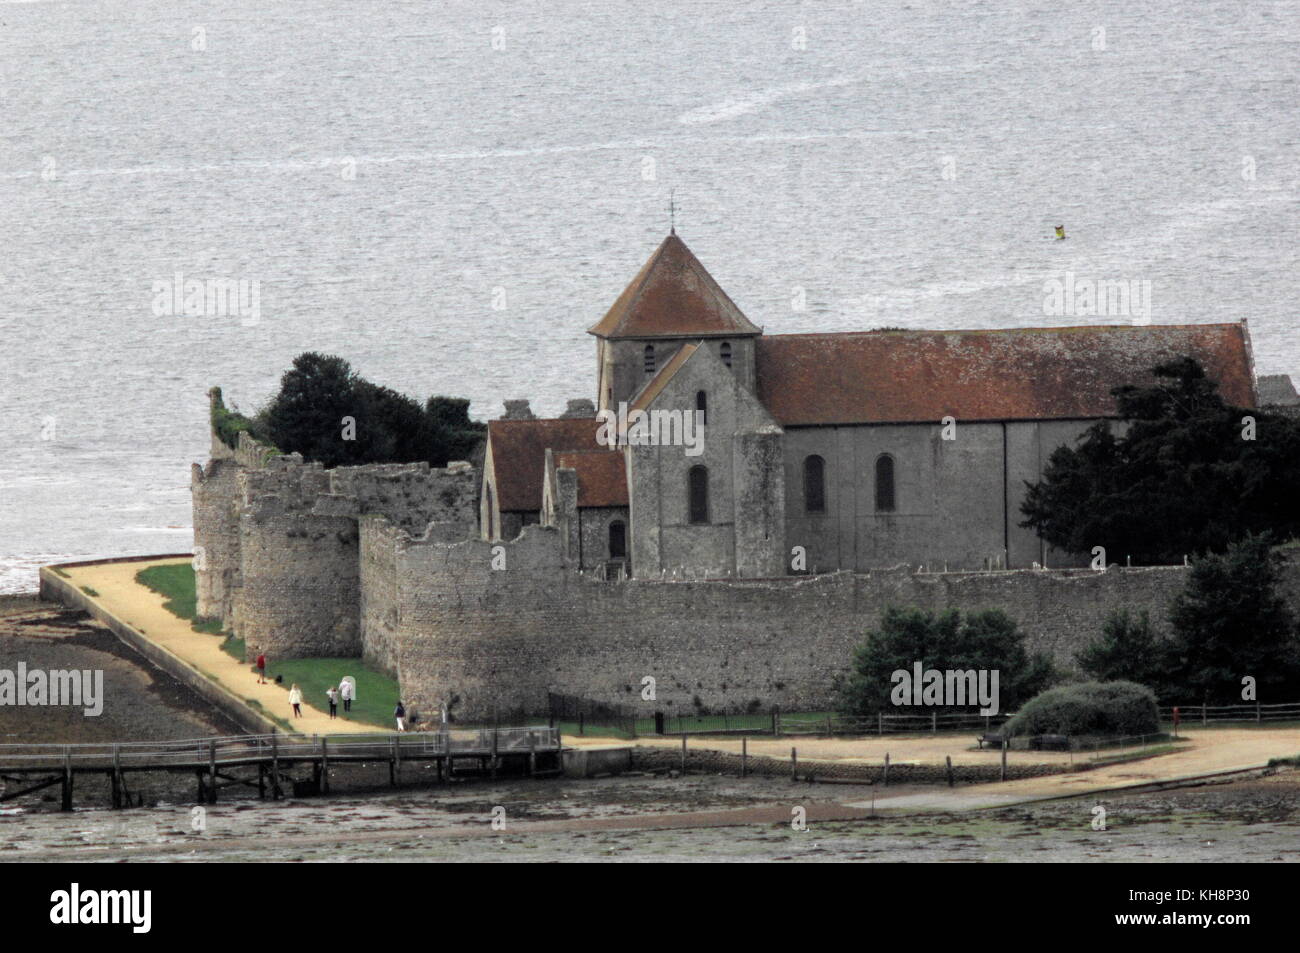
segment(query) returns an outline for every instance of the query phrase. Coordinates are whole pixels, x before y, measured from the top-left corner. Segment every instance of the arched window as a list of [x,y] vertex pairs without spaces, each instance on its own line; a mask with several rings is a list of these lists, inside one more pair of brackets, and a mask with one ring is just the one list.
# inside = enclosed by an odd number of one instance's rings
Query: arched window
[[698,391],[696,397],[696,409],[701,415],[699,419],[702,423],[707,423],[707,396],[705,391]]
[[709,522],[709,499],[708,476],[707,468],[701,465],[691,467],[688,475],[689,487],[689,522],[693,524],[705,524]]
[[809,513],[821,513],[825,511],[824,459],[818,455],[809,455],[804,462],[804,490],[805,510]]
[[723,342],[720,346],[720,357],[725,366],[729,368],[732,366],[732,345],[728,342]]
[[644,349],[644,369],[647,374],[653,374],[656,369],[656,362],[655,349],[652,344],[647,344]]
[[895,470],[893,457],[887,454],[883,454],[877,458],[875,466],[875,509],[879,512],[891,512],[895,510]]
[[610,560],[626,558],[626,524],[620,520],[615,520],[610,523],[608,532],[609,556]]

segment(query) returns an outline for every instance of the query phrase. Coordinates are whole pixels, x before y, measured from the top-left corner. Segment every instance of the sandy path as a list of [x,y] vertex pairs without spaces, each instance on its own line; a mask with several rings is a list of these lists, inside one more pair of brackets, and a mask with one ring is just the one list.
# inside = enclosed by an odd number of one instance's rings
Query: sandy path
[[[877,808],[917,810],[965,810],[1045,798],[1068,796],[1265,766],[1271,758],[1300,756],[1300,729],[1254,728],[1216,729],[1184,728],[1180,734],[1189,742],[1179,750],[1152,758],[1074,773],[949,788],[890,797],[882,787],[875,801]],[[972,750],[973,733],[956,735],[892,736],[885,738],[824,738],[748,739],[748,753],[788,759],[792,747],[797,749],[799,760],[881,764],[887,751],[893,764],[908,763],[941,764],[946,756],[952,756],[954,764],[998,764],[1001,752]],[[1069,763],[1070,753],[1014,751],[1008,754],[1008,764],[1045,763]],[[692,737],[688,747],[740,753],[740,739]],[[680,738],[637,738],[635,745],[680,749]],[[612,743],[612,739],[565,737],[566,744],[581,746]],[[1087,760],[1074,753],[1076,764]]]
[[175,558],[152,562],[111,563],[62,569],[78,588],[89,587],[99,594],[92,599],[100,606],[191,666],[217,678],[222,685],[239,697],[258,701],[265,711],[291,721],[297,731],[309,734],[376,733],[385,729],[342,719],[330,719],[327,713],[311,704],[316,699],[304,699],[301,718],[293,718],[288,701],[288,685],[278,686],[272,683],[260,684],[248,665],[235,659],[220,649],[222,638],[194,631],[188,621],[178,618],[165,609],[163,596],[134,581],[136,574],[149,566],[188,563],[189,558]]

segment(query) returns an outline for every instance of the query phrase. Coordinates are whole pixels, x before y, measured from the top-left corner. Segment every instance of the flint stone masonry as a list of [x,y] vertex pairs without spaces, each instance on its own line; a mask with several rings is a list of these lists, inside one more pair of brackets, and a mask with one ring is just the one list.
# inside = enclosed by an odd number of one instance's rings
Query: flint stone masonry
[[[1098,632],[1112,609],[1149,610],[1156,629],[1165,630],[1167,608],[1186,583],[1186,567],[933,574],[898,570],[758,580],[600,583],[565,568],[556,529],[530,526],[516,542],[502,544],[507,569],[490,570],[491,545],[478,542],[448,546],[426,541],[398,542],[396,628],[386,630],[389,654],[400,673],[403,695],[423,710],[448,701],[455,718],[469,720],[545,712],[548,690],[642,709],[646,712],[743,711],[755,701],[789,710],[822,710],[833,706],[835,678],[846,673],[853,652],[888,607],[1003,609],[1019,624],[1031,649],[1046,652],[1063,668],[1074,669],[1074,652]],[[656,700],[643,702],[640,692],[644,676],[656,679]],[[1300,589],[1296,561],[1290,562],[1286,592]]]
[[422,532],[432,527],[430,539],[445,541],[476,533],[478,471],[466,462],[453,462],[443,470],[423,464],[373,465],[324,470],[319,464],[305,464],[298,454],[282,454],[241,432],[237,449],[223,448],[205,469],[196,465],[191,473],[194,505],[196,585],[199,615],[219,618],[246,643],[250,658],[263,650],[277,656],[362,656],[364,619],[377,634],[383,632],[382,617],[392,604],[377,581],[379,595],[363,608],[362,579],[378,579],[363,569],[360,517],[382,516],[389,531]]

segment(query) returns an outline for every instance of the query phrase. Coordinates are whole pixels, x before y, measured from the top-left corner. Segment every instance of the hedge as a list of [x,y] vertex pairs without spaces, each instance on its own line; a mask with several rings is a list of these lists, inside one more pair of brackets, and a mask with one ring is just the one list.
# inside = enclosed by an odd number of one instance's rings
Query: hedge
[[1159,733],[1159,717],[1155,695],[1149,688],[1127,681],[1077,683],[1048,690],[1030,700],[1006,726],[1007,734],[1014,735],[1056,734],[1069,736],[1088,735],[1128,736]]

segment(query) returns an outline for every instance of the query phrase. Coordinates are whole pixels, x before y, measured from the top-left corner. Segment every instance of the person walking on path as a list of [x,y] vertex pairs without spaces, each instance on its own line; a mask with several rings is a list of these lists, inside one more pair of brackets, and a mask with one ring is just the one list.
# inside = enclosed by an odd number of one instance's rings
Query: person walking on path
[[337,715],[337,709],[338,691],[335,687],[331,686],[326,693],[329,699],[329,718],[334,719]]
[[397,703],[394,714],[398,732],[405,732],[405,727],[406,710],[400,699]]
[[259,653],[256,659],[256,666],[259,677],[259,684],[265,684],[266,657],[264,653]]
[[295,682],[290,689],[289,699],[292,709],[293,715],[297,717],[302,717],[301,707],[302,699],[302,693],[298,685]]
[[346,679],[340,683],[340,694],[343,702],[344,712],[350,712],[353,698],[353,683]]

